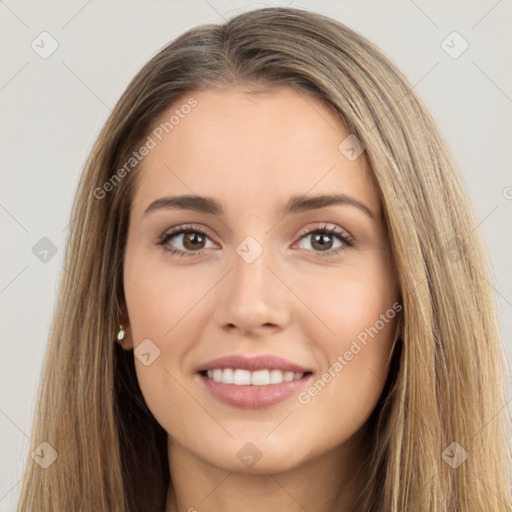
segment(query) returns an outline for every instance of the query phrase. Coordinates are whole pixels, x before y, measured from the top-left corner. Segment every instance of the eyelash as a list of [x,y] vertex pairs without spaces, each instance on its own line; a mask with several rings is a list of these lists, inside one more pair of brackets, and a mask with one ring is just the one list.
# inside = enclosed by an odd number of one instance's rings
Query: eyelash
[[[339,247],[335,249],[331,249],[327,251],[313,251],[321,257],[333,256],[336,255],[347,247],[351,247],[355,244],[353,238],[345,232],[336,227],[330,227],[325,224],[317,228],[308,231],[300,236],[299,240],[309,235],[316,233],[329,234],[338,237],[343,244]],[[200,228],[189,225],[183,225],[185,226],[180,226],[169,232],[159,237],[157,244],[159,246],[164,246],[170,239],[179,234],[191,232],[199,234],[209,238],[206,232]],[[181,257],[185,256],[186,257],[200,255],[204,252],[204,249],[190,253],[182,250],[165,247],[164,249],[170,253]]]

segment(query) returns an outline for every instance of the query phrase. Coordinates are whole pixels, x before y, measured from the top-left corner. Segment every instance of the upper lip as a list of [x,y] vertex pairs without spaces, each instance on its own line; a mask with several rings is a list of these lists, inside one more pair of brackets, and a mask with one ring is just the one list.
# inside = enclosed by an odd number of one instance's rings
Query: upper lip
[[251,371],[263,370],[264,369],[273,370],[290,371],[296,373],[305,373],[313,371],[298,364],[277,356],[269,355],[262,355],[249,357],[240,355],[233,354],[215,359],[207,362],[197,368],[196,372],[218,369],[243,369]]

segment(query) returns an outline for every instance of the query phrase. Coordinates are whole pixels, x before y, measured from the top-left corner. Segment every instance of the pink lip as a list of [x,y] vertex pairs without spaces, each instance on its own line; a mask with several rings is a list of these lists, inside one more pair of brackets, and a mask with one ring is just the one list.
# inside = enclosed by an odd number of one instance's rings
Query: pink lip
[[[211,395],[221,402],[234,407],[249,409],[256,409],[270,406],[285,400],[291,396],[297,394],[311,378],[312,370],[282,358],[270,355],[265,355],[253,357],[247,357],[237,355],[225,356],[208,362],[197,369],[197,376]],[[289,371],[296,373],[309,373],[298,380],[276,384],[271,384],[262,386],[226,384],[208,379],[204,374],[207,370],[222,369],[228,368],[255,371],[265,369],[277,369],[284,372]]]
[[198,372],[217,369],[225,369],[229,368],[236,369],[243,369],[253,371],[267,369],[271,370],[275,369],[283,371],[291,371],[295,373],[301,373],[312,372],[312,369],[303,367],[280,357],[271,355],[263,355],[252,357],[248,357],[234,354],[232,355],[218,358],[210,361],[202,365],[195,370]]

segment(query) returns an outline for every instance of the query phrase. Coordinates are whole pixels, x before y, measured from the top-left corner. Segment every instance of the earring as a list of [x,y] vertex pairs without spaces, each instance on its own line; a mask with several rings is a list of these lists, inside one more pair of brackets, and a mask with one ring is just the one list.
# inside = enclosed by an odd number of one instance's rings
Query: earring
[[125,332],[122,325],[120,325],[120,329],[118,333],[117,338],[118,344],[119,342],[121,346],[123,345],[125,336]]

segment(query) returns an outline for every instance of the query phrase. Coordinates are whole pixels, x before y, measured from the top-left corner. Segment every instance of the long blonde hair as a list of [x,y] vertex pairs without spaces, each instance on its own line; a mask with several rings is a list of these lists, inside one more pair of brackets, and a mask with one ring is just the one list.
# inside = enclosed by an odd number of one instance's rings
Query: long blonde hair
[[140,166],[133,169],[102,198],[93,192],[104,186],[149,134],[157,118],[185,95],[208,88],[247,84],[260,89],[286,86],[321,99],[363,143],[378,184],[403,305],[400,337],[382,398],[368,422],[369,457],[364,461],[366,478],[354,511],[391,512],[405,511],[454,512],[509,510],[512,505],[505,397],[505,357],[497,323],[493,293],[488,283],[489,267],[475,218],[459,182],[456,166],[431,116],[404,76],[376,46],[341,23],[318,14],[293,8],[264,8],[243,13],[220,25],[210,24],[191,29],[164,48],[141,69],[121,97],[102,130],[86,164],[74,202],[61,279],[35,415],[31,451],[45,441],[58,452],[58,459],[45,470],[29,456],[18,511],[163,510],[170,479],[166,447],[167,434],[149,412],[137,383],[132,353],[114,343],[124,305],[122,273],[130,206]]

